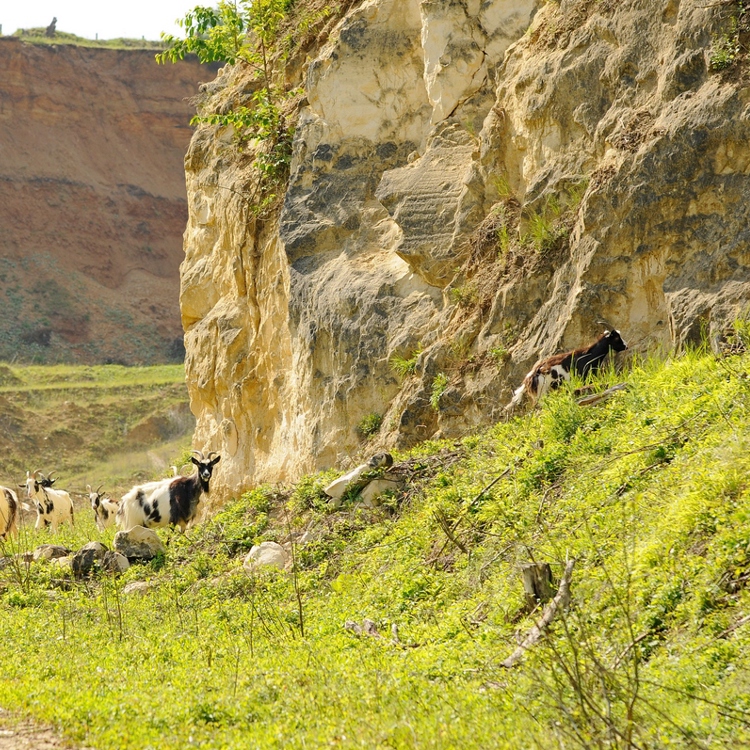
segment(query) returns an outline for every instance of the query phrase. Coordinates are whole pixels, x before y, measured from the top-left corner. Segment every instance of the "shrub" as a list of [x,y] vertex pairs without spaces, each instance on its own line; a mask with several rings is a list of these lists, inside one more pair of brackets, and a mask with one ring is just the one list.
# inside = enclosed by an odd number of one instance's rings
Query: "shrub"
[[467,307],[476,305],[479,300],[479,296],[478,291],[475,285],[471,283],[454,287],[449,290],[449,296],[452,302],[461,307]]
[[382,415],[373,412],[366,415],[359,421],[357,428],[359,433],[366,438],[370,437],[379,431],[382,423]]

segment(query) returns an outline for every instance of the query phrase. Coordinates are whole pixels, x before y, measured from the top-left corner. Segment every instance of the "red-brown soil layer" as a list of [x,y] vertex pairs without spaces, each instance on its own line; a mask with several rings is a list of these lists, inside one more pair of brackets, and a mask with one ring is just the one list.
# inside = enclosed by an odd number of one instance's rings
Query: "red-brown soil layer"
[[174,361],[182,356],[182,339],[178,295],[183,232],[187,215],[183,160],[192,132],[189,122],[194,110],[188,99],[197,93],[199,81],[213,79],[214,72],[191,60],[175,65],[156,66],[153,51],[100,49],[62,45],[35,45],[4,37],[0,45],[0,225],[0,360],[106,362],[141,364]]

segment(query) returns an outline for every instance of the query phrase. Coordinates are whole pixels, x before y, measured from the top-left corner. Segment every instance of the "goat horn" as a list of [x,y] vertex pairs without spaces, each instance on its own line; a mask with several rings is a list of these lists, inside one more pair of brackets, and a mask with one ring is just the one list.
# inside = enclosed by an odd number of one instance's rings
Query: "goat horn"
[[99,494],[101,489],[102,489],[103,485],[104,484],[100,484],[97,488],[95,492],[97,493],[95,494]]
[[38,474],[42,476],[44,479],[44,474],[40,471],[42,470],[35,470],[32,474],[31,476],[35,478],[35,480]]
[[210,451],[206,460],[211,460],[213,456],[216,456],[220,454],[218,452],[214,452],[212,451],[211,453]]
[[194,450],[196,449],[192,450],[191,449],[191,453],[197,454],[202,462],[203,460],[204,462],[205,458],[203,452],[199,450]]
[[598,325],[599,324],[604,326],[609,330],[614,330],[614,326],[611,325],[608,321],[601,319],[600,319],[596,321]]

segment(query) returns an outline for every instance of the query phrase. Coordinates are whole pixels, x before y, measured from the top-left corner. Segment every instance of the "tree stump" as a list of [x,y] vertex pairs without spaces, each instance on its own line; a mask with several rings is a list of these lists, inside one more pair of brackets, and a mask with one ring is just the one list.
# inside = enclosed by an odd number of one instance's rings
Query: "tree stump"
[[543,604],[552,599],[555,594],[553,583],[551,568],[549,563],[530,563],[522,566],[522,575],[526,601],[527,610],[531,611],[539,604]]

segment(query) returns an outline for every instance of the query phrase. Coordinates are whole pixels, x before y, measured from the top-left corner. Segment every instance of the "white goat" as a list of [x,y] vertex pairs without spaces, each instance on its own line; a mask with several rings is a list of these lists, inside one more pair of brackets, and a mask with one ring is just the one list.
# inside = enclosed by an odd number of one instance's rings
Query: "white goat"
[[58,527],[61,523],[69,523],[73,527],[74,521],[73,501],[66,491],[53,489],[49,484],[55,481],[45,477],[38,469],[32,475],[28,470],[25,486],[28,498],[34,501],[37,512],[37,520],[35,526],[37,530],[50,525],[54,533]]
[[108,527],[114,524],[119,505],[106,497],[106,493],[101,492],[102,484],[96,490],[92,490],[91,486],[87,484],[87,492],[95,518],[96,524],[99,530],[103,532]]

